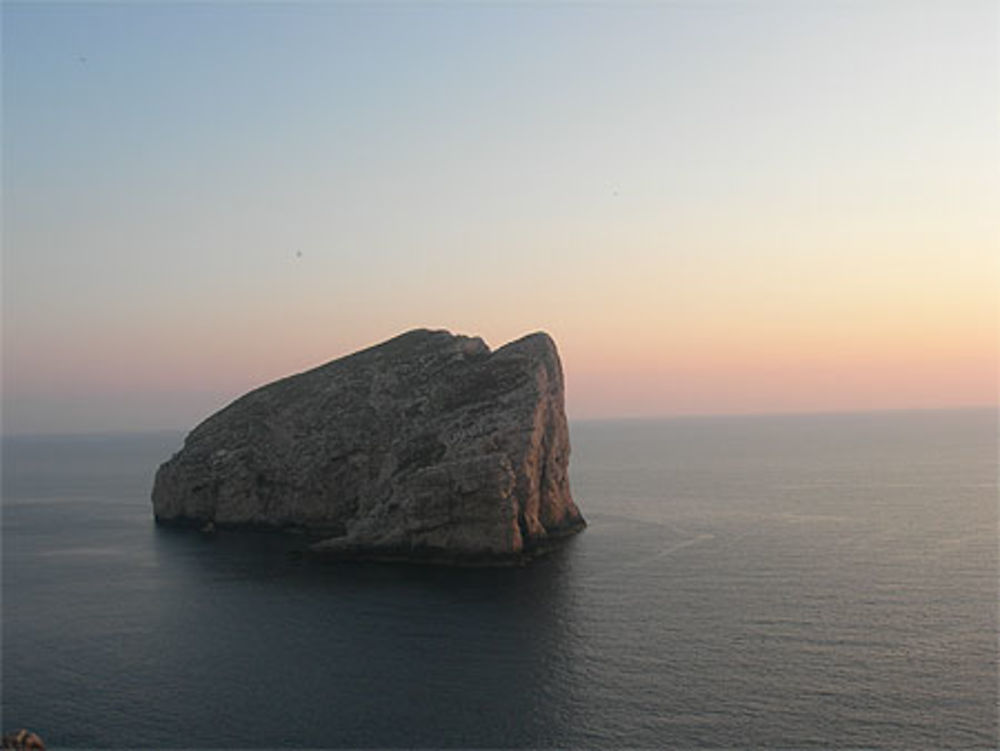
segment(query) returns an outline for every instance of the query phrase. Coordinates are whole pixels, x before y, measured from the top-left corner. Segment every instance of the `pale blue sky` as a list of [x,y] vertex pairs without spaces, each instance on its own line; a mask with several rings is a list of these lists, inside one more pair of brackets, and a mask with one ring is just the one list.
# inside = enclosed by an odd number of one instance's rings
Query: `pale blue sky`
[[[912,406],[982,402],[995,357],[997,138],[997,6],[991,2],[814,2],[593,4],[7,4],[3,5],[4,427],[7,432],[184,427],[248,388],[419,325],[483,334],[494,346],[532,329],[548,329],[561,345],[570,383],[570,413],[582,416]],[[840,395],[798,373],[793,401],[770,387],[756,360],[770,352],[787,360],[812,337],[827,354],[870,335],[872,327],[890,342],[916,337],[912,348],[878,366],[887,373],[954,359],[963,376],[938,372],[894,402],[884,381],[862,379]],[[852,350],[828,365],[847,368],[865,353]],[[915,319],[937,339],[920,341],[906,323]],[[953,353],[956,331],[972,338]]]

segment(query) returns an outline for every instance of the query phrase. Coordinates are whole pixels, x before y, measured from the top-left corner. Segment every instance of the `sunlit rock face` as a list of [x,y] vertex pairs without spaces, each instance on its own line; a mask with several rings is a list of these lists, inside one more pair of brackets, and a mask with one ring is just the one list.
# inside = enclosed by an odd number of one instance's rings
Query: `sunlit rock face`
[[571,497],[568,478],[569,438],[564,408],[563,374],[556,347],[547,333],[532,334],[491,352],[482,339],[417,329],[373,347],[254,390],[205,420],[189,434],[182,449],[158,469],[152,495],[155,518],[160,523],[303,530],[325,538],[310,547],[315,555],[332,558],[417,560],[439,562],[502,564],[523,561],[556,540],[581,530],[586,524]]

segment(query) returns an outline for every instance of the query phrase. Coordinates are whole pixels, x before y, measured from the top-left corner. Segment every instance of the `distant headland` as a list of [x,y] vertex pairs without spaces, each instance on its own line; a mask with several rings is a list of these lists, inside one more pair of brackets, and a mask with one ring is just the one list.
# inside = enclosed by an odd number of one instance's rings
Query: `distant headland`
[[555,343],[545,332],[528,335],[491,352],[482,339],[420,328],[313,369],[257,388],[205,420],[187,436],[183,448],[159,468],[151,494],[156,522],[209,528],[246,527],[304,531],[321,539],[310,546],[309,553],[323,558],[498,565],[522,562],[587,526],[569,492],[568,467],[570,444],[564,405],[564,377]]

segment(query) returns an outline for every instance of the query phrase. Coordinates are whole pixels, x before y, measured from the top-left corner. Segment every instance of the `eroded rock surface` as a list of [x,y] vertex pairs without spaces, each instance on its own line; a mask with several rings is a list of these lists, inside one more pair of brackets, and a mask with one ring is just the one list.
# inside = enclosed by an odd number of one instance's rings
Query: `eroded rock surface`
[[156,521],[223,528],[241,526],[306,530],[326,537],[311,547],[315,554],[331,557],[499,563],[518,561],[547,547],[550,542],[582,529],[586,525],[571,497],[567,473],[570,448],[565,412],[562,368],[554,342],[544,333],[532,334],[491,352],[482,339],[416,329],[374,347],[256,389],[207,419],[189,434],[182,449],[157,471],[152,497]]

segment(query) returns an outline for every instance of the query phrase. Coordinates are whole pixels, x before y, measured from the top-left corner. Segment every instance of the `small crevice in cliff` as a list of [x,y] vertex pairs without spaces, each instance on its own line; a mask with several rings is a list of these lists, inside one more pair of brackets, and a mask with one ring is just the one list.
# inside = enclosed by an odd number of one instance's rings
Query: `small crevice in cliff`
[[519,509],[517,517],[517,521],[522,543],[522,549],[527,549],[531,540],[526,519],[524,513],[523,509]]

